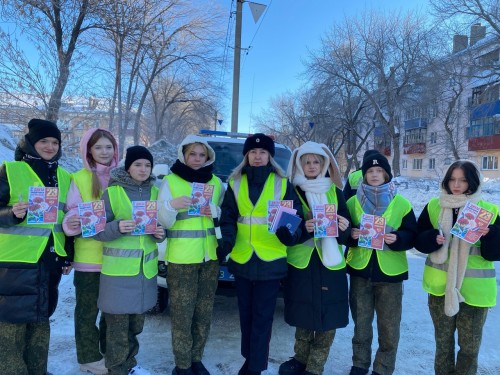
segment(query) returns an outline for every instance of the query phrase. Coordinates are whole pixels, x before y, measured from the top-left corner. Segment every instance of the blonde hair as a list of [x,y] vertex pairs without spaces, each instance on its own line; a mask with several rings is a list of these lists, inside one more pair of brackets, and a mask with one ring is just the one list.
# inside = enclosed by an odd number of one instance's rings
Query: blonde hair
[[197,145],[202,146],[205,152],[207,157],[207,162],[209,159],[209,152],[208,148],[205,144],[198,142],[194,142],[183,146],[183,150],[182,150],[184,157],[185,161],[186,159],[186,155],[188,155]]
[[308,160],[315,161],[319,161],[320,165],[320,170],[322,171],[324,167],[325,163],[325,158],[321,155],[313,153],[305,153],[307,154],[303,154],[300,158],[300,162],[303,169]]

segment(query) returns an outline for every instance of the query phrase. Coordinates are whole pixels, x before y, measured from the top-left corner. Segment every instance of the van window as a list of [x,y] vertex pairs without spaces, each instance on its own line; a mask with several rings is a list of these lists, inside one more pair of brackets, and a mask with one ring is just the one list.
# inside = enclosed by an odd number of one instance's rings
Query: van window
[[[239,165],[243,159],[242,153],[243,147],[243,143],[224,143],[207,141],[215,151],[216,157],[213,173],[219,177],[223,182],[227,182],[227,178],[231,173],[235,167]],[[274,160],[286,171],[290,159],[291,153],[288,149],[276,147]]]

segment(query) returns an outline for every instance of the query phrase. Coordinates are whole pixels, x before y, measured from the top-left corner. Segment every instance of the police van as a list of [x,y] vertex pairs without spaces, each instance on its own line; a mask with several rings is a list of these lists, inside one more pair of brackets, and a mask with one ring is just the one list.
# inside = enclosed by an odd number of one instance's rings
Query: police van
[[[213,166],[213,173],[221,179],[223,183],[227,184],[227,179],[235,167],[239,165],[243,159],[242,153],[245,140],[253,134],[208,130],[200,130],[198,135],[206,138],[207,143],[212,147],[215,152],[216,156]],[[161,262],[165,259],[165,243],[159,245],[160,273],[158,277],[158,285],[161,287],[159,291],[159,298],[160,310],[165,309],[168,299],[168,294],[166,281],[165,277],[168,266]],[[275,160],[286,172],[291,155],[291,149],[285,145],[275,142]],[[234,283],[234,276],[230,274],[225,263],[220,266],[219,282],[223,284]]]

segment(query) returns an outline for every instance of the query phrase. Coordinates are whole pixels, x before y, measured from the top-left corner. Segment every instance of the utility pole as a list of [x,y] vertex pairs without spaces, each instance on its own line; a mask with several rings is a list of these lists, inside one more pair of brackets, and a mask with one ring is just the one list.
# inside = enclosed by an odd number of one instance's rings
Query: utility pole
[[235,33],[234,56],[233,81],[232,109],[231,122],[231,132],[238,132],[238,122],[239,100],[240,67],[241,51],[242,18],[242,10],[243,0],[237,0],[236,17]]

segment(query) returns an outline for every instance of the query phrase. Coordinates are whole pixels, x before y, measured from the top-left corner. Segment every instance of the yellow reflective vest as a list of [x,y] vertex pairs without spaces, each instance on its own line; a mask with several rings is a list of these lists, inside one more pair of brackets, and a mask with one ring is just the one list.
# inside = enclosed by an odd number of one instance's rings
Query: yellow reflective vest
[[350,185],[352,189],[357,189],[363,179],[362,170],[360,169],[361,170],[357,170],[349,174],[348,179]]
[[[168,263],[185,264],[191,264],[203,262],[206,254],[212,261],[217,259],[216,253],[217,241],[212,217],[188,215],[186,209],[180,209],[176,217],[176,220],[173,226],[167,230],[167,236],[166,259]],[[192,184],[175,174],[170,174],[164,177],[168,182],[172,198],[176,198],[182,196],[191,196],[192,192]],[[211,180],[206,183],[214,186],[212,199],[212,203],[218,206],[220,205],[219,198],[221,193],[222,185],[220,179],[213,175]]]
[[[465,275],[460,292],[464,298],[466,303],[473,306],[482,307],[491,307],[496,305],[497,289],[496,276],[494,263],[483,258],[480,251],[481,243],[479,239],[475,244],[471,245]],[[448,260],[443,264],[436,264],[431,261],[430,256],[428,256],[424,267],[423,284],[423,289],[430,294],[437,296],[441,296],[445,295],[447,276]],[[440,211],[439,198],[432,198],[427,207],[430,220],[434,228],[438,230],[438,219]],[[495,220],[498,216],[498,206],[484,201],[481,201],[476,204],[493,213]]]
[[[75,237],[75,248],[74,261],[78,263],[97,264],[102,264],[103,243],[92,238]],[[92,196],[92,173],[84,168],[72,175],[72,178],[80,193],[83,202],[90,202],[98,199]]]
[[268,177],[255,207],[250,200],[249,195],[248,183],[246,173],[239,178],[230,180],[229,183],[235,195],[239,214],[237,225],[237,233],[234,247],[230,254],[230,258],[239,264],[243,264],[249,261],[254,251],[259,258],[265,261],[272,261],[277,259],[286,257],[286,246],[281,243],[275,234],[268,231],[267,221],[268,209],[268,201],[273,200],[283,200],[286,192],[287,180],[278,176],[272,172]]
[[[158,252],[156,242],[149,235],[124,235],[114,240],[105,242],[103,248],[103,260],[101,273],[110,276],[135,276],[139,274],[142,263],[143,272],[146,278],[150,279],[158,274]],[[124,189],[120,186],[113,186],[107,188],[110,205],[116,220],[132,220],[132,204]],[[156,200],[158,193],[158,187],[152,186],[150,200]]]
[[[408,264],[406,256],[406,251],[395,251],[388,249],[376,250],[376,255],[380,269],[385,275],[392,276],[398,275],[408,271]],[[386,233],[396,230],[400,227],[403,219],[411,210],[411,205],[409,201],[400,195],[396,194],[382,215],[386,220]],[[369,263],[373,250],[361,247],[350,247],[348,251],[347,260],[347,264],[354,269],[359,270],[364,269]],[[356,195],[348,200],[347,204],[352,220],[353,226],[359,226],[361,220],[361,216],[364,212]]]
[[[66,252],[64,248],[65,242],[65,236],[62,230],[62,222],[64,215],[67,194],[70,183],[70,174],[62,168],[58,166],[57,174],[59,193],[59,202],[57,220],[57,224],[27,224],[27,217],[19,224],[6,228],[0,228],[0,262],[9,262],[37,263],[47,244],[50,234],[53,234],[55,252],[61,256],[67,256]],[[10,197],[9,206],[19,202],[20,195],[22,195],[22,200],[28,202],[28,197],[29,187],[34,186],[43,187],[44,185],[38,176],[28,164],[22,161],[4,162],[5,167],[10,189]]]
[[[287,262],[296,268],[303,269],[307,267],[314,249],[316,249],[321,260],[323,260],[323,257],[321,245],[321,239],[312,238],[303,243],[287,248]],[[338,209],[338,203],[335,184],[330,189],[326,194],[328,202],[331,204],[335,204]],[[338,249],[342,259],[341,263],[332,267],[326,267],[331,270],[338,270],[346,267],[345,260],[342,251],[342,245],[339,244]],[[304,217],[308,217],[310,211],[309,207],[300,194],[297,194],[302,203]]]

